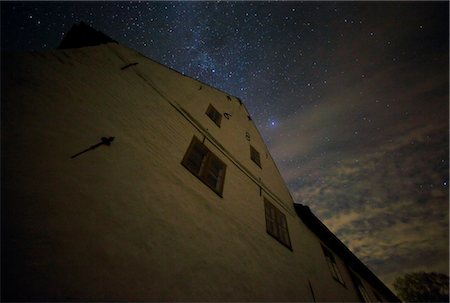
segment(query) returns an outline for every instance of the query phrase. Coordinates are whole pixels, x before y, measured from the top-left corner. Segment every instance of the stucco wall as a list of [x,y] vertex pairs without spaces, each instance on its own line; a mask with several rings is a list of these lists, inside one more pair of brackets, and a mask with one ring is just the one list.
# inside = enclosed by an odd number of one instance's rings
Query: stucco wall
[[[159,300],[266,300],[313,301],[308,281],[311,281],[317,301],[356,301],[357,297],[348,275],[345,287],[333,280],[321,251],[320,241],[295,215],[289,193],[252,121],[248,121],[246,109],[237,99],[192,79],[185,77],[119,45],[109,44],[95,47],[53,51],[9,57],[2,68],[3,87],[2,94],[2,158],[3,162],[2,215],[3,290],[8,297],[26,299],[47,298],[62,299]],[[236,159],[229,159],[210,138],[205,140],[205,145],[227,165],[222,199],[180,164],[193,136],[203,139],[204,135],[179,109],[185,111]],[[293,251],[289,250],[265,232],[264,196],[286,214]],[[223,118],[220,129],[204,114],[210,103],[220,111],[232,114],[230,120]],[[101,136],[115,136],[111,146],[101,146],[70,160],[70,156],[99,142]],[[262,170],[250,160],[249,142],[245,139],[245,131],[250,133],[252,145],[261,153]],[[272,192],[260,191],[260,187],[243,169],[247,170]],[[136,66],[121,70],[125,64],[139,62]]]

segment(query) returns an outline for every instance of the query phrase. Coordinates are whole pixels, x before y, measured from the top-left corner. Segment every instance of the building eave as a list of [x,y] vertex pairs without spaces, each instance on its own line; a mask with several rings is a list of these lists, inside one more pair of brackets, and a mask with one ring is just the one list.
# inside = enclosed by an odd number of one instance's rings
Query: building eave
[[351,252],[344,243],[341,242],[312,212],[308,206],[297,203],[294,203],[294,207],[296,212],[299,217],[312,232],[318,236],[320,240],[337,254],[347,265],[350,268],[363,277],[367,281],[376,287],[379,292],[388,300],[392,302],[399,302],[401,301],[374,273]]

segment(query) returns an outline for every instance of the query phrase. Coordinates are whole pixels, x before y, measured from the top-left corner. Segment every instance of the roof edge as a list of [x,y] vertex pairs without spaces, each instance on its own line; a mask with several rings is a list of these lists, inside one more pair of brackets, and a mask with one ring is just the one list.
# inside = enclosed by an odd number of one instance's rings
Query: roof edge
[[360,259],[356,257],[342,241],[328,229],[324,223],[314,215],[309,207],[298,203],[294,203],[295,210],[298,216],[312,232],[318,236],[320,240],[321,240],[346,262],[349,267],[353,269],[359,274],[377,287],[382,291],[382,295],[388,300],[392,302],[402,302]]
[[63,49],[78,48],[108,43],[119,43],[102,32],[96,30],[87,24],[83,22],[79,22],[74,24],[64,37],[57,48],[58,49]]

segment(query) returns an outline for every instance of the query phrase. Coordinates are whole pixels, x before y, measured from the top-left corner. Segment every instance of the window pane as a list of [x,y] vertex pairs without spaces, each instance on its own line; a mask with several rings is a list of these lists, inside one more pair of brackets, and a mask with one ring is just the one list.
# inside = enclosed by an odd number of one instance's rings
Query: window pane
[[326,258],[330,258],[330,254],[327,248],[326,248],[321,244],[322,249],[324,254]]
[[250,150],[251,160],[256,163],[260,168],[261,166],[261,164],[259,152],[252,146],[250,146]]
[[344,282],[339,270],[339,269],[336,263],[333,263],[333,266],[335,271],[336,279],[340,281],[340,282],[344,284]]
[[272,235],[276,235],[275,222],[275,211],[273,206],[266,200],[265,201],[265,209],[266,225],[266,229],[268,233]]
[[198,140],[199,139],[194,139],[191,144],[190,148],[189,148],[184,160],[183,159],[183,164],[192,172],[198,175],[200,172],[205,162],[208,151]]
[[340,281],[337,268],[336,269],[336,265],[335,263],[331,263],[332,276],[336,279]]
[[220,161],[217,157],[211,154],[210,154],[206,165],[202,173],[203,179],[208,185],[217,191],[220,191],[222,186],[225,167],[224,163]]
[[204,175],[204,179],[206,183],[212,187],[212,188],[217,189],[218,178],[215,176],[209,173],[207,173]]
[[266,217],[272,218],[270,219],[274,221],[275,221],[275,210],[272,204],[266,200],[265,201],[265,209]]
[[196,170],[193,170],[197,173],[199,173],[204,162],[207,154],[206,151],[202,150],[198,148],[194,148],[192,152],[189,156],[188,161],[188,165],[192,168]]
[[331,274],[333,278],[334,278],[343,284],[344,284],[344,281],[341,275],[338,267],[336,262],[334,254],[324,246],[321,244],[323,252],[329,268]]
[[188,150],[182,162],[185,167],[197,176],[201,180],[220,195],[222,194],[226,165],[195,137],[194,137]]
[[278,223],[280,226],[281,227],[285,229],[287,228],[286,218],[284,214],[280,212],[278,212],[278,217],[277,215]]
[[280,238],[281,242],[287,245],[289,245],[289,241],[288,236],[286,232],[286,230],[282,229],[280,229]]
[[331,260],[327,257],[326,256],[326,261],[331,274],[333,275],[331,276],[335,276],[333,274],[333,266]]
[[269,234],[273,234],[273,221],[272,223],[269,219],[268,221],[266,216],[266,230]]
[[359,290],[365,302],[371,302],[371,301],[366,290],[363,285],[360,284],[358,287]]
[[280,232],[279,228],[276,223],[273,223],[273,231],[272,235],[274,236],[278,239],[280,239]]
[[215,124],[220,127],[221,120],[222,116],[222,114],[220,113],[210,104],[206,112],[206,113]]
[[266,225],[266,229],[268,233],[274,237],[280,242],[287,246],[287,247],[291,248],[291,245],[287,225],[286,218],[284,214],[280,211],[271,203],[264,198],[265,209]]

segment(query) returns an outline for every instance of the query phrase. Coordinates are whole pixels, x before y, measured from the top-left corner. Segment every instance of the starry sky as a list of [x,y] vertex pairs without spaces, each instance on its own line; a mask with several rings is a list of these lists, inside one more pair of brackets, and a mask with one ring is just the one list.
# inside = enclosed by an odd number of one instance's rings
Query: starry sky
[[43,51],[57,46],[72,24],[82,21],[105,33],[120,43],[172,68],[242,99],[262,134],[296,202],[309,205],[315,214],[360,258],[388,285],[401,273],[420,270],[448,273],[449,259],[449,177],[449,3],[443,2],[152,2],[1,2],[1,52]]

